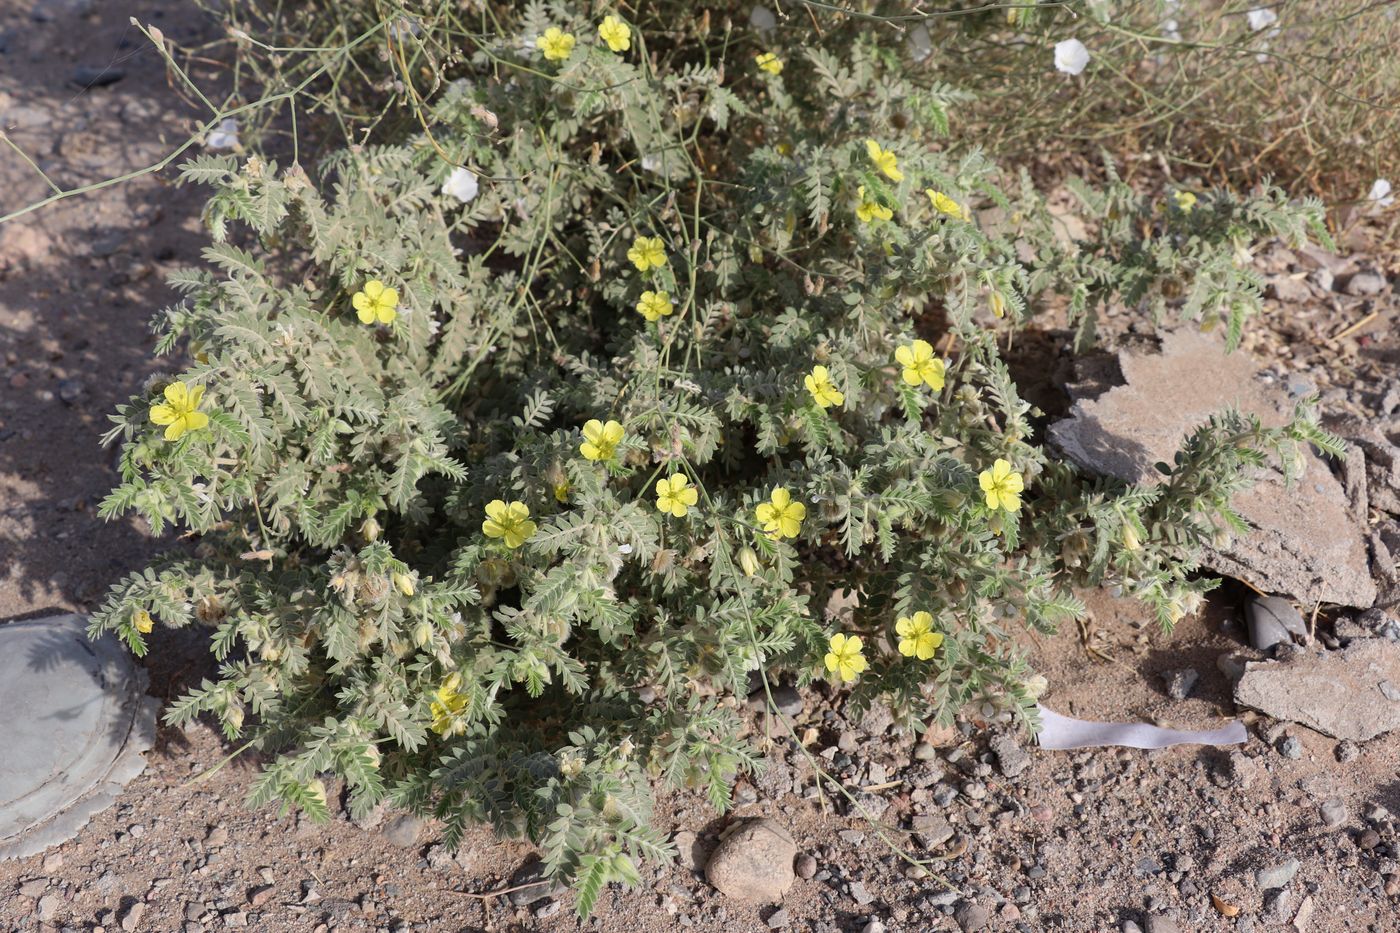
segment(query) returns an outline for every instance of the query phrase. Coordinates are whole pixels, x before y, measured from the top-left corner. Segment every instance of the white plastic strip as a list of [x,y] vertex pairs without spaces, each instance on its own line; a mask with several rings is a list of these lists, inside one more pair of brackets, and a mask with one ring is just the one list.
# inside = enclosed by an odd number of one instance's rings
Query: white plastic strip
[[1037,737],[1040,747],[1048,749],[1068,749],[1107,746],[1122,746],[1144,749],[1154,749],[1186,744],[1215,745],[1241,744],[1247,741],[1247,731],[1238,719],[1217,730],[1187,731],[1167,729],[1144,723],[1113,723],[1079,720],[1056,713],[1042,706],[1038,706],[1043,728]]

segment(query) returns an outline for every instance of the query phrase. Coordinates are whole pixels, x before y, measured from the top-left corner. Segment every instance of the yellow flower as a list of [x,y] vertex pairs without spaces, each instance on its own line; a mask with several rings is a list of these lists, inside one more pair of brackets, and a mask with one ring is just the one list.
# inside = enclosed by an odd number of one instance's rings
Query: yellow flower
[[369,280],[352,298],[352,304],[361,322],[367,324],[381,323],[387,325],[396,319],[399,296],[397,290],[385,286],[380,280]]
[[197,410],[202,401],[205,390],[203,386],[190,386],[181,382],[171,383],[164,390],[165,403],[152,406],[150,413],[150,420],[157,425],[165,425],[164,438],[173,442],[187,432],[204,428],[209,422],[208,415]]
[[698,498],[697,490],[689,486],[689,480],[683,474],[677,474],[659,480],[655,489],[657,496],[657,507],[661,512],[670,514],[677,518],[686,516],[689,507],[696,505]]
[[133,625],[138,632],[144,634],[150,633],[153,629],[154,625],[154,620],[148,611],[142,609],[136,611],[133,618]]
[[1195,206],[1198,200],[1197,196],[1193,192],[1187,191],[1177,191],[1173,193],[1173,197],[1178,208],[1183,214],[1190,213]]
[[670,316],[673,312],[673,305],[666,292],[643,291],[635,308],[649,322],[654,322],[663,316]]
[[783,61],[775,54],[771,52],[766,52],[756,56],[755,60],[758,68],[767,73],[774,76],[780,75],[784,67]]
[[429,705],[432,718],[432,729],[441,735],[448,736],[465,731],[467,724],[461,715],[467,706],[467,697],[459,692],[461,681],[460,674],[455,672],[446,678],[442,684],[435,692],[436,699]]
[[935,211],[948,216],[966,221],[970,219],[970,214],[967,208],[949,196],[932,188],[928,188],[924,191],[929,198]]
[[834,405],[841,406],[844,402],[844,395],[836,389],[830,380],[828,371],[826,367],[818,365],[813,368],[810,374],[805,377],[804,384],[817,405],[823,409]]
[[915,387],[925,383],[937,392],[944,387],[946,370],[944,361],[934,357],[932,345],[923,340],[915,340],[912,344],[898,347],[895,352],[895,359],[903,368],[902,377],[905,383]]
[[896,631],[900,638],[898,649],[902,655],[925,660],[931,659],[945,638],[941,633],[932,631],[932,615],[925,611],[917,611],[910,617],[902,617],[896,620]]
[[877,201],[866,198],[866,190],[864,186],[859,186],[857,193],[859,201],[856,211],[858,219],[864,223],[870,223],[875,220],[887,221],[892,219],[893,213],[891,209],[881,204]]
[[765,532],[775,539],[792,538],[799,534],[802,522],[805,517],[805,504],[792,501],[790,492],[785,487],[776,487],[771,494],[769,502],[759,504],[756,509],[756,517]]
[[599,461],[610,460],[614,457],[617,445],[623,440],[625,432],[623,426],[615,420],[610,420],[604,423],[594,418],[586,422],[582,430],[584,440],[579,449],[584,458],[591,461]]
[[984,491],[987,507],[994,510],[1000,508],[1013,512],[1018,511],[1021,505],[1020,494],[1024,488],[1024,481],[1020,473],[1013,471],[1008,461],[998,458],[991,469],[980,473],[979,478],[980,488]]
[[867,668],[867,662],[862,652],[863,644],[860,636],[848,636],[839,633],[832,636],[829,641],[829,650],[824,659],[826,668],[829,672],[836,672],[841,680],[847,682],[852,681]]
[[865,143],[868,155],[878,170],[890,179],[896,182],[902,181],[904,176],[897,164],[897,159],[894,153],[884,149],[874,139],[867,139]]
[[667,258],[662,240],[658,237],[652,237],[638,236],[626,255],[639,271],[644,272],[651,268],[658,268],[666,264]]
[[614,15],[608,15],[603,19],[598,28],[598,35],[608,46],[612,52],[622,52],[630,49],[631,28]]
[[483,531],[488,537],[503,539],[506,547],[513,549],[518,548],[533,535],[537,529],[537,524],[529,519],[529,509],[523,502],[515,501],[508,504],[498,499],[487,504],[485,511],[487,517],[482,526]]
[[543,54],[546,60],[554,62],[562,62],[568,59],[574,47],[576,40],[572,34],[563,31],[557,27],[550,26],[544,34],[536,39],[536,46]]

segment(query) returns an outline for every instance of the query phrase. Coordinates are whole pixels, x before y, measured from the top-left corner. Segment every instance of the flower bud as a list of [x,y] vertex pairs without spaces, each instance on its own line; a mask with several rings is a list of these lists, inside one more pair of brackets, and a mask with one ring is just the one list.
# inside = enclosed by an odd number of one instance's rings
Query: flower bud
[[378,540],[382,532],[382,528],[379,522],[373,517],[369,517],[364,520],[360,527],[360,532],[366,541],[370,542],[374,542]]
[[418,647],[422,647],[428,644],[432,639],[434,632],[434,626],[429,622],[424,620],[415,627],[413,634],[413,641]]
[[992,290],[989,297],[990,308],[995,317],[999,319],[1005,317],[1006,307],[1005,299],[998,290]]
[[1126,549],[1130,551],[1136,551],[1140,549],[1141,545],[1139,537],[1135,528],[1131,523],[1125,523],[1123,530],[1123,544]]
[[398,588],[403,595],[407,597],[412,597],[415,592],[415,587],[413,578],[411,574],[395,572],[392,577],[394,585]]
[[133,621],[134,626],[138,632],[144,634],[149,633],[153,630],[154,620],[147,610],[141,609],[134,614]]
[[225,718],[232,726],[236,731],[241,729],[243,725],[245,713],[242,707],[238,705],[232,705],[227,708]]
[[751,577],[757,573],[760,567],[758,557],[755,551],[751,548],[746,546],[741,549],[738,554],[738,561],[741,568],[746,576]]

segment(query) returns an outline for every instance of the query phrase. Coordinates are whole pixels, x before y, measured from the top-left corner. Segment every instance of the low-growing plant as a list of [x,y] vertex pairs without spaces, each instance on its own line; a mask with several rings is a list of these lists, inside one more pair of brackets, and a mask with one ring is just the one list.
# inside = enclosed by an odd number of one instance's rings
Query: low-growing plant
[[[1228,413],[1198,431],[1159,485],[1138,488],[1084,476],[1047,456],[997,345],[1041,305],[1067,297],[1081,319],[1112,299],[1234,324],[1258,294],[1237,258],[1255,236],[1303,232],[1317,210],[1205,191],[1154,204],[1120,186],[1083,196],[1101,217],[1093,238],[1057,243],[1043,204],[1027,182],[1008,198],[990,161],[949,136],[951,101],[913,77],[880,31],[846,19],[781,47],[680,4],[657,5],[641,23],[540,3],[493,7],[409,139],[331,153],[315,174],[258,157],[202,156],[183,167],[184,180],[209,185],[207,265],[171,277],[184,299],[158,316],[159,351],[191,356],[180,376],[153,382],[114,416],[123,480],[102,509],[194,531],[198,544],[120,582],[92,623],[144,654],[153,625],[208,627],[220,670],[166,712],[171,723],[207,713],[266,755],[251,797],[328,815],[327,775],[343,780],[354,815],[388,800],[443,819],[452,844],[473,821],[538,842],[553,876],[575,880],[585,914],[607,881],[636,879],[636,860],[669,850],[649,820],[652,781],[699,789],[724,809],[735,776],[762,765],[742,736],[739,703],[754,671],[849,687],[850,709],[887,702],[902,725],[918,730],[977,700],[1034,723],[1038,682],[1017,645],[1020,630],[1048,631],[1081,613],[1075,585],[1110,584],[1138,597],[1168,626],[1193,608],[1210,582],[1192,577],[1203,547],[1234,524],[1228,496],[1266,456],[1331,443],[1304,408],[1282,429]],[[836,593],[856,595],[848,615],[827,614]],[[1004,223],[983,224],[981,207],[996,207]]]

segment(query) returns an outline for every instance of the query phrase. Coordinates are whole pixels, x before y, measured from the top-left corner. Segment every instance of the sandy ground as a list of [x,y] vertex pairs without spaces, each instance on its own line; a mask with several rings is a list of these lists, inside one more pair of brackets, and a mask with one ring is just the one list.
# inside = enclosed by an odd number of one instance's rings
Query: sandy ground
[[[768,775],[740,789],[741,809],[722,819],[691,794],[661,794],[657,820],[665,829],[695,833],[704,849],[733,818],[766,813],[783,821],[816,864],[815,877],[797,880],[781,907],[752,908],[719,896],[685,862],[645,867],[643,889],[605,893],[594,920],[575,922],[570,895],[524,903],[477,894],[503,889],[534,854],[529,846],[474,832],[454,858],[437,844],[439,828],[390,814],[362,829],[341,812],[326,826],[242,805],[257,763],[246,756],[224,764],[231,749],[209,728],[163,729],[146,773],[75,839],[40,856],[0,864],[0,928],[19,930],[605,930],[952,930],[968,926],[975,905],[993,930],[1270,930],[1400,930],[1400,868],[1394,813],[1400,813],[1400,735],[1374,741],[1344,764],[1332,739],[1247,716],[1252,737],[1242,754],[1192,747],[1159,751],[1031,752],[1030,767],[1007,777],[973,722],[916,756],[911,739],[886,733],[879,721],[850,725],[818,690],[805,696],[795,731],[813,736],[806,750],[778,745]],[[110,455],[96,446],[108,412],[156,369],[146,321],[169,298],[162,273],[198,260],[200,192],[174,188],[168,176],[151,176],[50,207],[0,229],[0,620],[92,607],[109,585],[160,545],[132,522],[102,523],[95,508],[115,480]],[[126,22],[132,14],[187,42],[208,27],[180,4],[134,3],[49,3],[55,18],[36,22],[26,1],[0,4],[0,117],[11,136],[62,184],[89,183],[155,162],[188,133],[195,112],[169,90],[160,63]],[[1236,714],[1215,658],[1242,649],[1240,591],[1226,589],[1203,614],[1162,636],[1136,607],[1095,594],[1087,638],[1113,660],[1094,661],[1072,631],[1034,646],[1051,686],[1046,703],[1066,714],[1207,728]],[[1369,378],[1392,363],[1393,308],[1336,345],[1320,339],[1367,313],[1349,304],[1285,309],[1249,343],[1284,372],[1306,371],[1343,409],[1354,402],[1340,373]],[[171,699],[205,672],[208,654],[193,636],[166,633],[148,659],[154,695]],[[817,794],[809,765],[813,757],[854,788],[878,784],[879,827]],[[0,150],[0,213],[43,197],[46,184],[9,150]],[[908,834],[911,816],[943,815],[952,834],[927,852]],[[69,82],[75,67],[115,65],[125,73],[114,85],[82,91]],[[1202,675],[1191,699],[1170,700],[1159,674],[1186,666]],[[1280,895],[1261,890],[1254,871],[1286,865],[1291,857],[1301,866]],[[938,863],[933,875],[911,869],[882,838]],[[1342,825],[1325,830],[1318,809],[1328,799],[1346,807]],[[1302,741],[1302,758],[1286,759],[1274,745],[1289,734]]]

